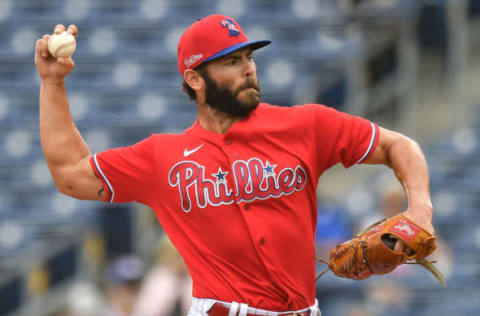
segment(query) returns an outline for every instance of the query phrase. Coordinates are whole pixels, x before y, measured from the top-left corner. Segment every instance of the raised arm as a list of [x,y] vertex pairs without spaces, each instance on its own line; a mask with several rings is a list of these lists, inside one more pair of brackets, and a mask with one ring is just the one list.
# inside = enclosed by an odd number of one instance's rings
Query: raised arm
[[433,233],[432,218],[433,208],[430,195],[428,166],[422,151],[417,143],[413,140],[399,133],[382,128],[380,128],[380,137],[375,152],[364,162],[370,164],[383,164],[393,169],[396,176],[405,189],[408,199],[408,209],[403,214],[417,223],[431,233]]
[[[43,152],[51,174],[59,191],[65,194],[79,199],[96,200],[103,200],[105,196],[102,183],[95,175],[89,162],[91,152],[74,124],[70,113],[64,79],[74,68],[74,62],[71,57],[65,58],[55,58],[49,55],[47,43],[50,35],[45,35],[36,42],[35,62],[41,82],[40,97],[40,123],[40,138]],[[76,26],[70,25],[67,30],[76,37],[77,31]],[[57,25],[54,33],[60,33],[66,30],[63,25]]]

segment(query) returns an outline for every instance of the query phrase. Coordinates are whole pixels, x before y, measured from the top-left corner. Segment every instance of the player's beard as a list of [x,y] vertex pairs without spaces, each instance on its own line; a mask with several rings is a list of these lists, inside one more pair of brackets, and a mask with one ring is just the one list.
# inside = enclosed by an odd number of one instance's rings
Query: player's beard
[[[228,87],[224,85],[219,85],[205,73],[203,77],[206,83],[205,100],[208,105],[232,117],[245,118],[249,116],[251,112],[257,108],[260,101],[260,89],[257,81],[253,79],[247,79],[246,82],[234,91],[233,91]],[[243,100],[240,100],[239,95],[242,91],[244,95]],[[255,90],[253,91],[245,91],[248,89]]]

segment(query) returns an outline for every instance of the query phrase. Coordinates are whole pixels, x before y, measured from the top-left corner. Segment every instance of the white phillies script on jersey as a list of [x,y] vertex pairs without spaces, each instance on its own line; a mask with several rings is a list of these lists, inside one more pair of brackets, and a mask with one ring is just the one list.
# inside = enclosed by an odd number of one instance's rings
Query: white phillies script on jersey
[[[196,203],[199,208],[204,208],[208,205],[212,206],[227,205],[236,202],[248,202],[258,199],[267,199],[273,197],[275,198],[284,195],[288,195],[296,191],[301,191],[304,187],[307,181],[307,174],[304,168],[300,164],[292,168],[287,167],[275,172],[277,165],[264,162],[257,158],[252,158],[247,161],[239,160],[235,161],[232,166],[233,180],[233,189],[227,180],[228,171],[223,171],[221,167],[218,168],[218,172],[210,175],[205,175],[205,167],[194,161],[182,161],[174,165],[170,170],[168,179],[170,186],[178,188],[181,201],[181,206],[184,212],[190,212],[192,208],[192,203]],[[195,196],[191,197],[192,187],[194,185],[193,191]]]

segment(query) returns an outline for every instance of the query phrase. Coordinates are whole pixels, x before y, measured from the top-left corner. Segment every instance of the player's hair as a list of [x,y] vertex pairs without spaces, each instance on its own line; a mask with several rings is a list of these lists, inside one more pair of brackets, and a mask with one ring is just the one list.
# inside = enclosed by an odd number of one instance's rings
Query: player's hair
[[[196,100],[196,94],[194,90],[183,80],[182,87],[183,92],[188,95],[188,96],[192,101]],[[193,69],[196,71],[203,77],[205,77],[206,73],[206,64],[208,63],[202,63],[202,64],[195,68]]]

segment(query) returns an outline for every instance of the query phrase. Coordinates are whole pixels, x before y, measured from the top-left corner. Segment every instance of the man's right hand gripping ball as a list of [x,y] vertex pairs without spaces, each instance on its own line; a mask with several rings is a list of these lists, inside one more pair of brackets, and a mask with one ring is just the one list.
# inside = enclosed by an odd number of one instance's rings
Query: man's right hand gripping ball
[[[330,258],[328,262],[320,260],[328,265],[330,270],[337,276],[359,280],[365,279],[373,275],[380,275],[388,273],[392,271],[398,266],[405,263],[419,263],[432,273],[444,287],[445,281],[443,276],[431,263],[424,259],[434,251],[436,247],[435,242],[435,237],[424,229],[403,215],[399,214],[391,218],[375,224],[371,226],[352,239],[336,246],[330,253]],[[396,241],[400,241],[406,246],[404,251],[393,251]]]
[[[35,59],[35,63],[39,76],[43,82],[61,82],[73,70],[75,65],[73,59],[70,57],[60,57],[56,58],[50,55],[48,48],[48,42],[51,35],[46,33],[42,38],[37,40],[36,44]],[[78,31],[76,25],[70,25],[66,31],[76,37]],[[54,28],[54,33],[59,34],[65,31],[65,26],[59,24]]]

